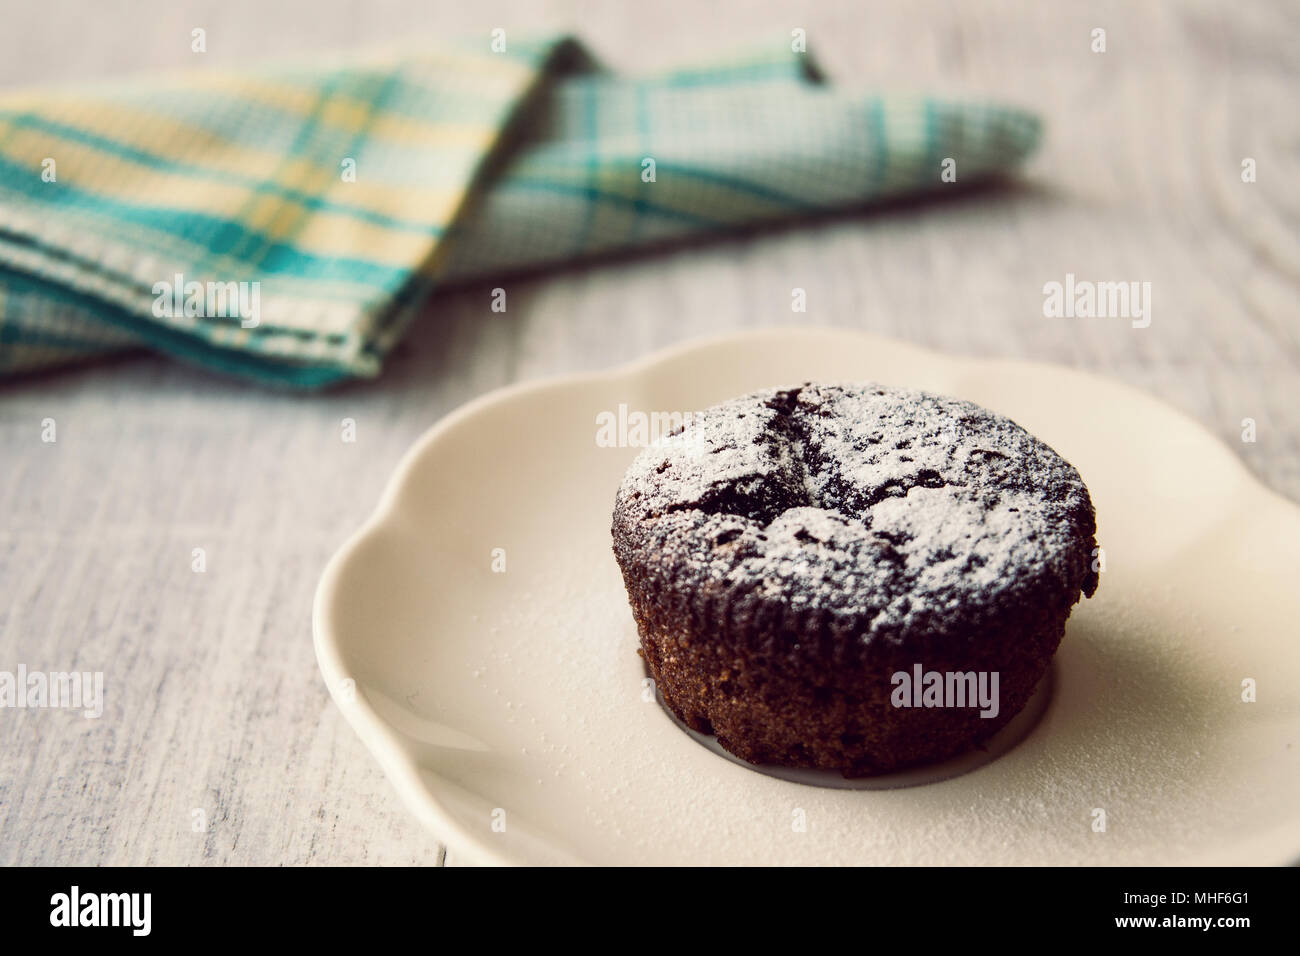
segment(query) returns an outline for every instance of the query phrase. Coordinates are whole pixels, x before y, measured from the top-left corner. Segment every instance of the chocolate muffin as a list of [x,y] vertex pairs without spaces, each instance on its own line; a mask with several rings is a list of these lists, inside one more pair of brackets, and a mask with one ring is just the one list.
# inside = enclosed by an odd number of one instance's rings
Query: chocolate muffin
[[1023,708],[1050,664],[1073,604],[1096,590],[1094,509],[1077,469],[1014,422],[966,401],[892,387],[810,384],[746,395],[702,412],[635,459],[616,495],[612,542],[637,622],[643,656],[668,707],[693,730],[715,735],[722,748],[750,762],[838,770],[848,777],[875,774],[950,757],[993,735]]

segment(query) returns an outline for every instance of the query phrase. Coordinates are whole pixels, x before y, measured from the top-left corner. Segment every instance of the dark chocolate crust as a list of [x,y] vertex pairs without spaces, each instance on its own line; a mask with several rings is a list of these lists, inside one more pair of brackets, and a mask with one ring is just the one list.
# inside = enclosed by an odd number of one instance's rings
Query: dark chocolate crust
[[[750,762],[839,770],[849,776],[880,773],[951,756],[994,734],[1022,709],[1051,662],[1073,604],[1096,589],[1094,508],[1078,472],[1050,448],[1007,419],[966,401],[872,385],[806,385],[740,397],[695,416],[673,436],[639,455],[618,490],[613,517],[614,547],[639,630],[643,654],[668,706],[694,730],[715,734],[723,748]],[[999,713],[983,718],[977,708],[895,707],[891,675],[919,664],[928,672],[999,672]]]

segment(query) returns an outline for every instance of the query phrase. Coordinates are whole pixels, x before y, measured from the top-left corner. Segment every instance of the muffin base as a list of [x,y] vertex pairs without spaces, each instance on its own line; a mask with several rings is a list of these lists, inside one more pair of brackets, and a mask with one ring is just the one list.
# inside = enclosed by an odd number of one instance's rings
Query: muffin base
[[[1047,671],[1064,631],[1063,624],[1028,644],[1013,662],[993,660],[967,650],[946,656],[930,653],[923,661],[901,647],[875,648],[858,667],[838,671],[835,681],[816,683],[767,657],[650,623],[635,609],[643,656],[665,704],[690,730],[713,735],[724,750],[751,764],[838,771],[846,778],[870,776],[946,760],[981,744],[1002,729],[1024,708]],[[981,718],[978,707],[894,707],[890,677],[897,671],[911,672],[916,663],[926,671],[995,672],[999,673],[998,715]]]

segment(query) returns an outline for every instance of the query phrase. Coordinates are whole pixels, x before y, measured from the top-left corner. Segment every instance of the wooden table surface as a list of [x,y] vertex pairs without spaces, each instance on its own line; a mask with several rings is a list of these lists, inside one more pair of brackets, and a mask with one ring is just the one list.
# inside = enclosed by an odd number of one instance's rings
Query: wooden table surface
[[[446,857],[435,836],[418,827],[330,700],[314,662],[309,615],[317,578],[328,557],[370,511],[399,456],[436,419],[466,400],[509,382],[609,366],[694,335],[795,322],[863,328],[954,353],[1031,358],[1094,370],[1161,396],[1231,445],[1266,485],[1300,500],[1300,329],[1295,301],[1300,280],[1300,114],[1293,105],[1300,59],[1300,10],[1286,2],[1039,4],[911,2],[868,11],[856,0],[812,4],[659,2],[651,4],[397,0],[135,2],[108,4],[2,1],[0,87],[86,80],[147,70],[229,66],[423,36],[576,28],[608,64],[643,70],[802,27],[834,82],[998,96],[1036,108],[1047,119],[1047,138],[1020,186],[511,282],[508,314],[492,314],[485,286],[438,298],[380,380],[315,397],[274,394],[148,357],[27,380],[0,391],[0,669],[104,671],[105,716],[94,721],[60,710],[0,710],[0,864],[435,864]],[[1045,319],[1042,285],[1066,277],[1152,283],[1152,324],[1142,330],[1121,319]],[[209,34],[203,59],[189,50],[194,26]],[[807,289],[808,313],[791,315],[794,286]],[[356,420],[356,443],[339,441],[341,419]],[[1106,53],[1089,49],[1094,27],[1106,29]],[[44,418],[56,419],[58,442],[41,442]],[[205,549],[207,572],[191,571],[192,548]],[[1258,423],[1255,443],[1241,442],[1242,419]],[[1257,182],[1242,183],[1241,162],[1256,160]]]

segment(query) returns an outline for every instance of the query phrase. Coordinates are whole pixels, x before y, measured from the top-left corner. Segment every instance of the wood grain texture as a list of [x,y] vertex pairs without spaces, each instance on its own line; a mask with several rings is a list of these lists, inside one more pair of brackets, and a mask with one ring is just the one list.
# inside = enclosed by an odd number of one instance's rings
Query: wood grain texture
[[[1094,370],[1162,396],[1233,446],[1265,484],[1300,501],[1300,325],[1295,304],[1300,283],[1300,116],[1292,106],[1300,60],[1300,15],[1290,3],[1088,4],[913,2],[870,11],[852,0],[803,5],[665,0],[648,6],[581,2],[371,0],[273,4],[242,1],[2,4],[0,86],[80,80],[152,70],[221,67],[426,36],[573,26],[609,64],[644,69],[801,28],[835,82],[1000,96],[1036,108],[1048,121],[1047,140],[1019,185],[508,283],[509,313],[491,314],[486,286],[439,297],[381,380],[312,398],[269,393],[149,357],[28,380],[0,391],[0,670],[104,670],[107,712],[97,721],[60,711],[0,711],[0,864],[441,864],[440,844],[415,824],[329,699],[315,665],[310,632],[311,597],[325,560],[370,511],[399,456],[437,418],[471,397],[512,381],[603,367],[695,335],[797,322],[862,328],[954,353],[1029,358]],[[1152,282],[1152,326],[1133,330],[1125,320],[1044,319],[1041,286],[1070,272],[1082,278]],[[209,51],[199,64],[188,43],[193,26],[207,29]],[[791,288],[807,289],[808,313],[791,315]],[[1089,51],[1091,28],[1107,29],[1107,53]],[[1242,158],[1257,160],[1258,183],[1241,183]],[[40,441],[43,418],[57,420],[58,443]],[[1257,420],[1258,442],[1239,441],[1245,417]],[[340,441],[341,419],[357,421],[357,442]],[[194,547],[207,550],[207,572],[190,570]],[[207,832],[191,830],[193,809],[205,810]]]

